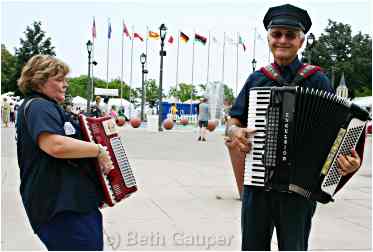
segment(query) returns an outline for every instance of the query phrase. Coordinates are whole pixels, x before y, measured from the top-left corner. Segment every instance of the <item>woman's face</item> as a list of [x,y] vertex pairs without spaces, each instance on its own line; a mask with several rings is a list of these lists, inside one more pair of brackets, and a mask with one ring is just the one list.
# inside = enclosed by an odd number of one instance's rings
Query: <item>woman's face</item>
[[64,102],[65,98],[65,94],[68,86],[65,76],[61,77],[57,77],[49,78],[47,82],[41,87],[41,93],[42,93],[52,99],[59,103],[60,103]]

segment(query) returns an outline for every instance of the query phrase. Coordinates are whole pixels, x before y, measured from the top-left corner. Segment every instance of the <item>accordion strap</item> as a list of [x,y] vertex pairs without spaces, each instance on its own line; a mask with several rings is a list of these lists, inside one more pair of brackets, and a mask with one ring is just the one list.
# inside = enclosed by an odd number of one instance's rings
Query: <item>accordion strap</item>
[[318,66],[307,64],[303,64],[301,68],[298,70],[297,74],[290,84],[286,82],[284,78],[281,76],[280,72],[277,67],[274,63],[271,64],[261,68],[260,71],[269,79],[276,82],[277,83],[281,86],[301,86],[304,81],[304,80],[308,78],[314,74],[319,71],[322,69]]

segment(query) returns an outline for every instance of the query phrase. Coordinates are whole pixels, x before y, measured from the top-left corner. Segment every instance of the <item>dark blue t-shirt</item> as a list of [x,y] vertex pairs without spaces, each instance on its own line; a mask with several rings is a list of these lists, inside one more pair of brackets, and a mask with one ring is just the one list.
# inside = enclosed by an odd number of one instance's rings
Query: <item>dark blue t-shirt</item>
[[[247,126],[248,107],[249,97],[249,91],[250,89],[259,85],[264,87],[267,86],[275,86],[276,84],[272,81],[265,77],[265,75],[260,71],[256,71],[250,75],[245,83],[245,84],[238,96],[230,111],[230,116],[233,118],[238,118],[243,125],[243,128]],[[334,93],[329,80],[326,75],[322,72],[319,71],[312,75],[304,81],[303,86],[305,87],[325,90]],[[302,66],[298,58],[295,58],[293,62],[289,65],[285,66],[281,66],[277,65],[281,75],[285,80],[287,82],[291,83],[294,78],[299,70]]]
[[[103,197],[102,190],[98,180],[93,162],[94,159],[65,159],[55,158],[42,151],[37,144],[37,140],[39,135],[44,132],[81,139],[79,126],[67,116],[59,105],[54,101],[38,93],[34,93],[24,101],[19,110],[16,127],[17,131],[17,151],[21,182],[20,189],[22,200],[32,227],[36,231],[41,224],[46,223],[57,213],[63,211],[71,211],[83,213],[87,213],[97,208]],[[28,105],[25,114],[24,112],[25,106],[30,98],[36,98]]]

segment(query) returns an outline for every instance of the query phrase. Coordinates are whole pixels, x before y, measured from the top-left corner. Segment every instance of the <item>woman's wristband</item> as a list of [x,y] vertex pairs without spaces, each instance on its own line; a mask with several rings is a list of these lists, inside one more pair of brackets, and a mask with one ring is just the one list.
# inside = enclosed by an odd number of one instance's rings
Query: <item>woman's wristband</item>
[[96,157],[97,157],[97,158],[101,156],[105,153],[106,153],[106,151],[104,147],[100,144],[96,144],[98,148],[98,153]]

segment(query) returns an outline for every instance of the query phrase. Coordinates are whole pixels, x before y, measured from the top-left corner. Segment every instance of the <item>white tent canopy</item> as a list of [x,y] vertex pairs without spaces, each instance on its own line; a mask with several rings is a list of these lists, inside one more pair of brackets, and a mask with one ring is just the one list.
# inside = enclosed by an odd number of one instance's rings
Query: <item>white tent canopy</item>
[[72,101],[73,106],[78,107],[85,108],[87,105],[87,99],[84,98],[79,96],[77,96],[73,98]]
[[122,105],[124,108],[124,113],[127,118],[130,118],[138,116],[138,111],[135,110],[134,104],[130,103],[128,100],[119,98],[110,98],[108,101],[108,110],[110,111],[112,106],[115,105],[117,108],[117,112]]

